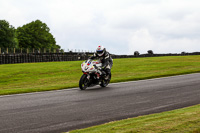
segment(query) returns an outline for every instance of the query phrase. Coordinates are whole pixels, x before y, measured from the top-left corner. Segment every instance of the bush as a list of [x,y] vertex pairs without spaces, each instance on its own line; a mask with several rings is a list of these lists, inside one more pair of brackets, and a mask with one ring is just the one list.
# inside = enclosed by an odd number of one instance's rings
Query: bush
[[149,50],[147,51],[149,55],[153,55],[154,54],[152,50]]
[[141,54],[137,51],[135,51],[134,54],[134,56],[139,56]]
[[183,51],[182,53],[181,51],[181,55],[185,55],[187,53]]

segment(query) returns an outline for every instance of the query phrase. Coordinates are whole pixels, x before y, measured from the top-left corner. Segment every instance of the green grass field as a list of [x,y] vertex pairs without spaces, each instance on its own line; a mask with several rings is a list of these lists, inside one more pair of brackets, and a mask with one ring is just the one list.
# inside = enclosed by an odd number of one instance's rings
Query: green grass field
[[[75,87],[78,87],[79,80],[82,74],[80,64],[81,66],[82,61],[73,61],[71,62],[59,62],[37,63],[10,64],[0,65],[0,95],[20,93],[33,92],[42,91],[63,89]],[[170,56],[168,57],[160,57],[138,58],[114,59],[114,64],[112,70],[112,78],[111,82],[118,82],[129,81],[161,77],[176,75],[192,73],[200,72],[200,56]]]
[[[70,88],[74,87],[78,87],[78,83],[80,78],[82,74],[80,66],[83,61],[75,61],[71,62],[59,62],[37,63],[11,64],[0,65],[0,95],[20,93],[54,90]],[[183,132],[200,133],[200,105],[191,107],[178,110],[145,116],[135,118],[131,118],[126,120],[114,122],[81,130],[72,131],[80,133],[84,132],[91,132],[102,133],[106,132],[113,133],[117,132],[118,133],[149,132],[149,133],[166,132]],[[112,70],[112,78],[111,82],[118,82],[138,80],[169,76],[185,74],[194,73],[200,72],[200,56],[172,56],[170,57],[160,57],[140,58],[114,59],[114,64]]]
[[200,133],[200,105],[190,107],[176,110],[161,113],[148,115],[146,116],[142,116],[134,118],[131,118],[119,121],[112,122],[104,124],[97,126],[95,126],[88,128],[80,130],[76,130],[69,132],[72,133],[164,133]]

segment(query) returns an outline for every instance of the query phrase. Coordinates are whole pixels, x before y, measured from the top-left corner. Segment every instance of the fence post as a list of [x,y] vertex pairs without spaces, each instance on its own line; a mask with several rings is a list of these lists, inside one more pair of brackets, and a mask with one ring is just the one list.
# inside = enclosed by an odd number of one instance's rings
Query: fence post
[[7,47],[6,53],[8,54],[8,49]]
[[40,47],[39,49],[39,54],[40,52]]
[[29,51],[28,52],[28,47],[27,50],[27,55]]
[[33,49],[33,54],[34,52],[34,47]]
[[22,47],[21,49],[21,55],[22,53]]
[[14,49],[14,55],[15,53],[15,47]]
[[44,48],[44,53],[46,53],[46,48]]
[[49,47],[49,53],[51,53],[51,49]]
[[0,49],[0,55],[1,53],[1,47]]

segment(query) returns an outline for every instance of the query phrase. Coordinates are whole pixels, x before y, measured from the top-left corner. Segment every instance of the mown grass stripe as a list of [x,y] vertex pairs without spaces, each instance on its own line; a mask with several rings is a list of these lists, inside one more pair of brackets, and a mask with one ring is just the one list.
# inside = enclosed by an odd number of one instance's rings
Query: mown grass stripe
[[[74,61],[70,62],[56,62],[34,63],[12,64],[8,64],[0,65],[0,95],[22,93],[43,91],[54,90],[78,87],[78,83],[80,78],[82,74],[80,65],[83,61]],[[111,83],[140,80],[145,79],[150,79],[154,78],[171,76],[184,74],[195,73],[200,72],[200,56],[170,56],[168,57],[159,57],[137,58],[114,59],[114,64],[112,70],[112,78]]]

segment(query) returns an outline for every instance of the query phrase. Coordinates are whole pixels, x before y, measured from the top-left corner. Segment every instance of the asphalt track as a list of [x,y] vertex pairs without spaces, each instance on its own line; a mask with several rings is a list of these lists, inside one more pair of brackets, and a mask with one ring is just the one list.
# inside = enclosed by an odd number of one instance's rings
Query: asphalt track
[[0,96],[0,133],[36,133],[45,132],[49,133],[64,132],[74,129],[87,127],[111,121],[116,120],[148,114],[166,111],[176,109],[193,105],[200,104],[200,72],[195,74],[192,74],[146,80],[128,82],[111,84],[107,88],[102,88],[98,86],[81,91],[77,88],[58,91],[54,91],[34,93],[23,94],[4,96]]

